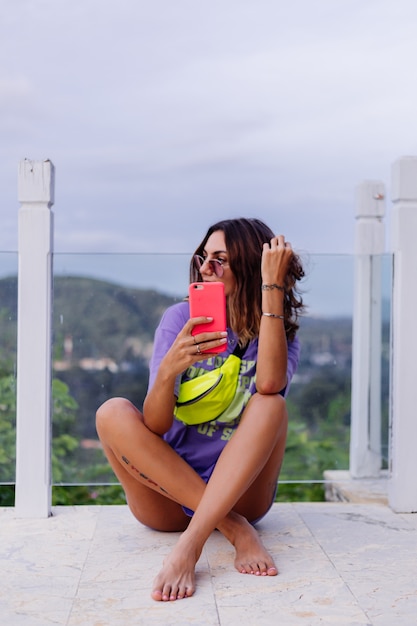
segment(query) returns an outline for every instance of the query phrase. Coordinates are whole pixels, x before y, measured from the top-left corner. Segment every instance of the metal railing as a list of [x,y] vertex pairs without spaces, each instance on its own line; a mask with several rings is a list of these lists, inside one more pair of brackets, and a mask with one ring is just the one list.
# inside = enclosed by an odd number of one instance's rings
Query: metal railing
[[[410,385],[411,359],[417,338],[410,316],[414,309],[405,295],[416,268],[416,252],[412,234],[417,231],[417,158],[401,159],[393,168],[394,209],[393,230],[393,319],[388,348],[382,344],[382,293],[381,270],[386,265],[390,278],[391,258],[380,254],[379,246],[358,250],[349,258],[340,257],[340,262],[350,264],[351,273],[339,278],[344,287],[338,292],[338,282],[316,273],[323,260],[316,255],[308,259],[314,271],[307,271],[307,300],[313,320],[316,293],[324,293],[335,307],[340,306],[348,292],[346,285],[351,284],[350,296],[355,328],[361,331],[358,336],[353,335],[352,396],[352,432],[357,431],[350,449],[351,476],[377,475],[384,460],[381,451],[381,389],[386,389],[387,384],[381,385],[381,356],[389,352],[392,372],[390,387],[390,435],[388,460],[390,473],[390,503],[393,509],[404,512],[417,510],[416,459],[410,443],[415,437],[417,428],[414,413],[416,386]],[[25,161],[20,165],[19,186],[20,213],[19,218],[19,286],[17,408],[16,512],[20,516],[45,516],[50,514],[51,471],[51,377],[53,361],[51,347],[53,230],[52,226],[53,166],[49,161],[40,163]],[[145,284],[150,290],[158,283],[157,276],[177,290],[176,281],[181,274],[184,288],[178,286],[178,292],[185,292],[187,257],[179,255],[175,264],[166,260],[163,255],[154,255],[152,264],[144,254],[127,257],[122,261],[149,283]],[[372,194],[365,213],[357,215],[366,224],[367,238],[374,242],[368,226],[373,218],[381,223],[378,206],[381,194],[375,192],[375,183],[366,183],[364,194]],[[372,289],[357,289],[359,275],[363,278],[364,266],[373,268],[366,275],[372,277]],[[107,275],[103,265],[114,265],[114,259],[102,254],[99,263],[93,254],[89,259]],[[359,463],[352,461],[358,447],[372,460]],[[66,342],[67,357],[74,348],[73,339],[67,333]],[[358,392],[355,374],[361,367],[365,377],[358,377],[363,390]],[[62,262],[68,268],[69,260],[55,255],[56,270]],[[327,270],[331,274],[335,265],[333,259]],[[330,332],[326,332],[323,342],[330,341]],[[359,400],[353,412],[355,394]],[[139,269],[140,261],[145,263],[143,271]],[[388,278],[388,296],[392,292]],[[85,273],[95,275],[90,267]],[[78,256],[72,256],[73,261],[79,262]],[[64,315],[55,310],[55,315]]]

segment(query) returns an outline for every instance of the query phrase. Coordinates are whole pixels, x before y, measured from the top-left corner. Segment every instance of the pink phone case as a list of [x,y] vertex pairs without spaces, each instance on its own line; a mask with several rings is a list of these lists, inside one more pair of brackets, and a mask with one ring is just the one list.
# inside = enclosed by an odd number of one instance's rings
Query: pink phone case
[[[213,318],[212,322],[195,326],[191,334],[195,335],[202,332],[219,331],[226,331],[226,302],[223,283],[219,282],[199,282],[190,284],[189,289],[190,317],[195,317],[204,316]],[[226,344],[208,350],[211,353],[223,352],[226,348]]]

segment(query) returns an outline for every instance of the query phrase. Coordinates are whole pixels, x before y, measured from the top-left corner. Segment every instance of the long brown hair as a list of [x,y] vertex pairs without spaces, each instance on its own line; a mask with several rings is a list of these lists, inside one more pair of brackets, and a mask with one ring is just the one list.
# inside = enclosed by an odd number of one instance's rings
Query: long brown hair
[[[238,335],[240,344],[244,344],[248,341],[258,336],[262,311],[261,306],[261,258],[264,243],[268,243],[275,235],[268,226],[258,219],[239,218],[220,221],[210,227],[194,254],[202,255],[209,237],[216,231],[222,231],[224,234],[229,266],[236,279],[236,290],[228,297],[228,305],[229,323],[233,331]],[[293,340],[299,327],[298,318],[304,306],[296,284],[305,274],[299,256],[294,253],[292,257],[284,283],[284,321],[287,338]],[[192,259],[190,267],[190,282],[201,281],[202,277]]]

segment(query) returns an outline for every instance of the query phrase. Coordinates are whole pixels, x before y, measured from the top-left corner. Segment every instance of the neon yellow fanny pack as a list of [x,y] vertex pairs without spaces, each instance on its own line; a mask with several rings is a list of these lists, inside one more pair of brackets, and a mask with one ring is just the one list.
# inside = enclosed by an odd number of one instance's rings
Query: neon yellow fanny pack
[[233,354],[229,355],[220,367],[189,380],[181,383],[178,397],[174,411],[174,415],[181,421],[188,425],[194,425],[214,420],[225,411],[234,399],[238,383],[242,355],[246,348],[240,348],[238,345]]

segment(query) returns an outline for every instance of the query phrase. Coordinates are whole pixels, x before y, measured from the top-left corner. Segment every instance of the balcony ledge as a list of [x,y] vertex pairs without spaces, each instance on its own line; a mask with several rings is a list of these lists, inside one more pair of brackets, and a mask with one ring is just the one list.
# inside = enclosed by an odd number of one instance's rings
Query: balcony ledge
[[325,488],[325,500],[331,502],[342,502],[368,504],[379,504],[388,505],[388,470],[381,470],[379,478],[362,478],[360,479],[352,478],[349,471],[341,470],[329,470],[324,472]]

